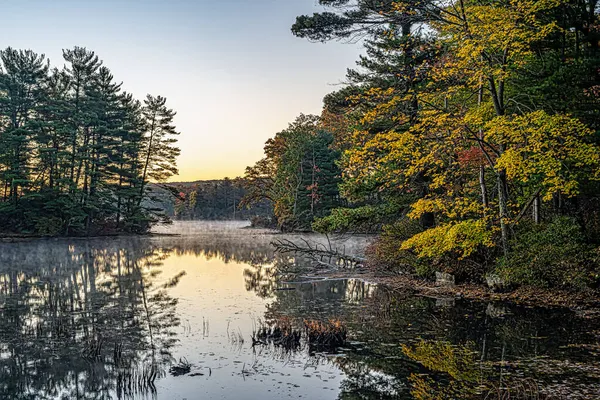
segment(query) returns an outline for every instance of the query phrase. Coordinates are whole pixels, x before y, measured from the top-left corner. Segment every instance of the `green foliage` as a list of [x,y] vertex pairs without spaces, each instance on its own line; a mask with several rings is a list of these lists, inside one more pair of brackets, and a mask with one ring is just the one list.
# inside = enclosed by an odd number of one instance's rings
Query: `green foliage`
[[176,182],[152,186],[155,194],[155,200],[152,204],[158,208],[162,208],[169,217],[178,220],[247,220],[257,216],[268,218],[273,217],[273,209],[269,200],[265,200],[254,203],[246,207],[241,206],[242,198],[249,193],[245,187],[246,183],[242,178],[231,179],[227,178],[220,180],[213,180],[189,182]]
[[512,251],[509,256],[500,258],[496,272],[508,283],[530,285],[544,287],[560,287],[572,289],[582,289],[600,281],[600,269],[597,256],[592,245],[586,243],[586,239],[579,224],[575,219],[567,217],[556,217],[550,222],[540,225],[525,224],[519,228],[518,234],[511,244]]
[[[349,204],[312,224],[320,232],[350,230],[381,221],[387,204],[403,204],[386,218],[389,225],[406,215],[420,223],[422,229],[409,237],[395,238],[384,231],[369,253],[377,265],[429,275],[435,268],[479,280],[491,269],[490,262],[503,254],[502,269],[511,282],[564,286],[571,277],[579,288],[594,283],[584,265],[594,265],[594,255],[587,249],[600,241],[598,226],[600,177],[600,90],[598,8],[591,3],[552,0],[455,1],[444,2],[399,0],[374,1],[319,0],[326,12],[298,17],[291,31],[297,36],[319,41],[363,39],[365,53],[347,74],[348,85],[324,98],[323,122],[335,135],[334,147],[342,152],[338,162],[341,172],[340,193]],[[554,220],[558,215],[579,218],[586,234],[575,244],[561,245],[569,226],[522,228],[530,222],[537,224]],[[521,243],[530,241],[556,247],[531,260]],[[407,254],[413,254],[413,267],[406,267]],[[543,239],[538,229],[554,233]],[[550,267],[561,264],[560,273]]]
[[314,219],[328,215],[331,209],[340,204],[338,186],[340,175],[336,162],[340,154],[332,147],[333,135],[323,129],[319,117],[302,115],[286,129],[276,134],[274,138],[268,140],[265,146],[265,158],[259,161],[252,167],[248,167],[244,179],[248,192],[242,201],[242,205],[251,205],[259,201],[268,200],[272,202],[280,228],[287,230],[304,230],[309,229]]
[[61,219],[57,217],[49,216],[51,217],[41,217],[36,221],[35,230],[38,234],[45,236],[56,236],[60,235],[62,226],[63,224]]
[[402,249],[400,244],[409,238],[422,231],[421,226],[414,221],[405,218],[392,224],[384,225],[382,233],[370,244],[366,251],[368,258],[368,265],[371,269],[390,272],[416,274],[423,276],[429,276],[429,264],[421,262],[415,254],[409,251]]
[[161,219],[161,212],[143,206],[150,195],[147,189],[150,180],[162,181],[176,173],[175,159],[179,152],[175,145],[176,130],[172,123],[175,113],[166,107],[165,98],[149,96],[143,104],[121,90],[121,86],[94,52],[82,47],[63,50],[64,69],[50,68],[49,59],[30,50],[15,50],[9,47],[0,53],[4,69],[0,76],[0,228],[3,232],[45,235],[84,235],[122,232],[146,232],[152,224]]
[[396,203],[382,203],[384,204],[366,205],[354,208],[338,208],[331,210],[331,214],[325,217],[316,220],[312,225],[313,230],[321,233],[344,232],[352,231],[355,232],[376,232],[380,231],[382,225],[388,222],[391,218],[395,219],[403,208],[403,206]]

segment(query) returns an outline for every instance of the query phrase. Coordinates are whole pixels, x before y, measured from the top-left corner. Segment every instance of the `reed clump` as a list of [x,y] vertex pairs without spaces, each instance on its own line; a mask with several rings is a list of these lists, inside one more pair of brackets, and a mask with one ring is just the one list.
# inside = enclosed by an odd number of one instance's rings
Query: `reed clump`
[[257,328],[253,334],[252,339],[253,346],[262,344],[263,345],[270,344],[290,350],[298,349],[300,347],[302,334],[300,330],[295,328],[294,326],[288,318],[281,318],[272,325],[267,325],[263,324]]
[[179,376],[188,374],[190,372],[193,365],[187,361],[186,357],[182,357],[177,364],[171,366],[169,370],[170,374],[174,376]]
[[347,329],[343,323],[339,320],[330,320],[326,322],[313,320],[305,320],[304,322],[307,339],[309,345],[318,347],[322,349],[329,350],[344,346],[347,340]]

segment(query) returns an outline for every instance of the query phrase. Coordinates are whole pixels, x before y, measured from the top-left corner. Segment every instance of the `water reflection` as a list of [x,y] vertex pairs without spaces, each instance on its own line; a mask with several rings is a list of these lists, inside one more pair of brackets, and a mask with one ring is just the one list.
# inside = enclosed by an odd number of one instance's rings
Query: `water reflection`
[[[269,244],[275,236],[269,233],[226,228],[219,224],[199,231],[184,225],[184,236],[0,243],[0,399],[119,399],[245,398],[278,399],[284,397],[342,399],[399,399],[490,398],[491,389],[535,383],[539,397],[552,392],[571,398],[593,398],[599,392],[600,372],[596,366],[600,324],[564,309],[536,309],[504,304],[485,304],[450,298],[430,299],[397,292],[356,279],[319,280],[294,276],[289,271],[305,271],[309,261],[275,253]],[[287,352],[272,346],[251,347],[252,323],[258,319],[270,324],[283,318],[301,328],[305,320],[341,320],[348,330],[349,344],[331,354],[304,345]],[[189,359],[192,373],[174,377],[168,370],[182,358]],[[363,239],[343,242],[353,252],[359,251]]]
[[88,399],[129,398],[137,393],[150,394],[154,391],[153,383],[155,379],[165,374],[165,365],[171,361],[170,349],[177,343],[172,330],[180,324],[176,314],[177,300],[169,296],[165,287],[155,286],[153,279],[160,271],[161,262],[170,252],[154,246],[142,246],[137,242],[114,242],[82,241],[70,242],[0,244],[0,341],[0,398],[31,399],[61,398]]
[[339,318],[347,324],[353,342],[341,355],[327,358],[345,374],[340,387],[340,399],[371,399],[524,398],[595,398],[600,392],[600,369],[597,365],[599,321],[581,319],[572,311],[565,309],[537,309],[508,305],[485,304],[452,299],[435,299],[410,296],[357,280],[338,280],[297,284],[295,291],[276,291],[273,295],[275,300],[267,306],[266,318],[273,321],[283,316],[298,320],[305,318]]

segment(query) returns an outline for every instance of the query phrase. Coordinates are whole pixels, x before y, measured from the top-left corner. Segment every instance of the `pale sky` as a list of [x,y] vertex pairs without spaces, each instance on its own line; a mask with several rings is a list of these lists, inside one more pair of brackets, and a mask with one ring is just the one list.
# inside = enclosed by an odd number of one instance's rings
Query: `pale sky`
[[319,9],[315,0],[1,0],[2,30],[0,46],[32,50],[48,55],[54,67],[64,65],[60,49],[83,46],[95,51],[111,70],[117,81],[123,81],[123,88],[142,100],[147,93],[165,96],[170,107],[177,111],[176,124],[180,132],[179,143],[182,153],[178,161],[180,175],[172,179],[184,181],[240,176],[246,167],[261,158],[264,141],[287,126],[299,113],[320,113],[323,96],[336,89],[345,76],[346,68],[353,66],[361,50],[359,44],[329,43],[314,43],[292,36],[290,29],[298,14],[311,14]]

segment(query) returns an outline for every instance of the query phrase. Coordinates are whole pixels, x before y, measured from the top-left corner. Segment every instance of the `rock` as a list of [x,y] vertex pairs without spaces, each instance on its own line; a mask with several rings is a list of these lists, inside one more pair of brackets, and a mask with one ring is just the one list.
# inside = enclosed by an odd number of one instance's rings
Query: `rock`
[[504,317],[509,313],[506,307],[502,306],[498,306],[491,303],[489,303],[486,310],[486,315],[487,315],[492,318],[500,318]]
[[454,275],[442,272],[436,271],[435,275],[436,277],[436,284],[439,286],[455,286],[455,279]]
[[501,292],[506,290],[507,288],[506,282],[498,275],[496,274],[488,274],[486,277],[486,281],[489,288],[494,292]]
[[436,298],[436,307],[443,308],[450,308],[455,306],[455,298],[451,297],[453,298]]

